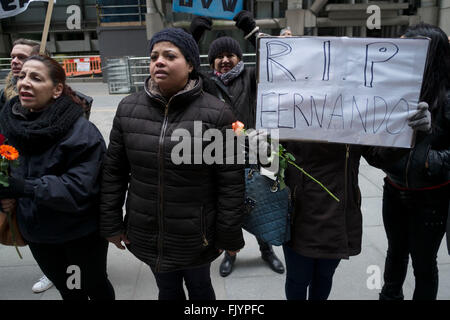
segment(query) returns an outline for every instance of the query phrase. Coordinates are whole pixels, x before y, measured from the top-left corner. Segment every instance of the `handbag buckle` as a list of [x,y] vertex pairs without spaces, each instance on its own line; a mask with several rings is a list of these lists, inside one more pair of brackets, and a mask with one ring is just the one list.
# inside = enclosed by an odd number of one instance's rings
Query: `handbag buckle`
[[278,191],[278,181],[276,181],[278,180],[274,181],[274,183],[270,189],[272,193],[273,191],[274,193]]

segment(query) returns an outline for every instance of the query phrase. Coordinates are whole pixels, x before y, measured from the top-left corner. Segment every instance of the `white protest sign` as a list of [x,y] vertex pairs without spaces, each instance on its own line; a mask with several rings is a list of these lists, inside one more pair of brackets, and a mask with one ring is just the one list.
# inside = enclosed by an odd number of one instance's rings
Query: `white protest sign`
[[418,103],[429,41],[428,39],[393,39],[322,37],[264,37],[259,40],[259,74],[257,106],[256,128],[279,129],[280,139],[306,140],[381,146],[411,147],[413,131],[407,124],[408,115],[415,111]]
[[48,0],[0,0],[0,19],[1,19],[17,15],[25,11],[30,3],[36,1],[41,1],[48,2]]

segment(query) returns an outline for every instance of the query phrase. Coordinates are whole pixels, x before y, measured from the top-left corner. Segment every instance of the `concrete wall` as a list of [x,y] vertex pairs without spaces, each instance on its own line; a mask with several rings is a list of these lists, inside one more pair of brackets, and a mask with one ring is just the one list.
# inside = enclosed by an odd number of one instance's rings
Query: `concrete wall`
[[439,8],[440,7],[438,22],[440,28],[450,36],[450,0],[440,0]]
[[103,61],[103,57],[139,56],[148,56],[147,47],[148,41],[146,35],[146,26],[128,26],[126,27],[98,27],[97,29],[99,50]]
[[[148,41],[147,38],[146,26],[129,26],[125,27],[97,27],[98,40],[98,44],[103,69],[106,65],[108,58],[119,58],[125,56],[148,56],[149,54],[147,48]],[[103,81],[107,82],[107,73],[103,73]]]

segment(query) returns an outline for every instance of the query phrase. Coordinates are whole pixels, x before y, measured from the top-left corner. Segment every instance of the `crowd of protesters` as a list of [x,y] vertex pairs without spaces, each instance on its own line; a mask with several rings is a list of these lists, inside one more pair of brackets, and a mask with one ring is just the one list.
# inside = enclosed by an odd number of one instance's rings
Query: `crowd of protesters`
[[[214,300],[216,296],[211,280],[211,263],[223,253],[219,274],[225,277],[232,272],[238,252],[244,248],[243,230],[245,189],[244,165],[225,157],[239,158],[238,149],[233,154],[223,153],[219,162],[194,164],[194,160],[175,165],[170,156],[174,147],[173,133],[180,130],[195,137],[195,121],[201,121],[203,132],[210,129],[225,133],[237,119],[244,122],[249,130],[255,127],[257,83],[255,68],[244,65],[242,50],[238,41],[224,35],[211,42],[208,52],[209,72],[201,72],[198,45],[205,31],[211,30],[212,20],[205,17],[194,17],[189,30],[167,28],[155,33],[149,42],[150,74],[142,91],[127,96],[120,102],[113,121],[108,148],[95,125],[88,120],[92,99],[72,90],[67,84],[64,71],[55,60],[39,52],[39,43],[23,39],[15,41],[11,54],[11,71],[0,94],[0,132],[20,153],[20,166],[11,168],[8,186],[0,186],[1,210],[16,213],[20,231],[44,275],[43,291],[53,284],[64,299],[114,300],[115,293],[106,270],[108,241],[120,249],[127,249],[137,258],[149,266],[155,278],[161,300],[186,300],[185,285],[189,300]],[[257,238],[262,258],[272,270],[281,274],[286,271],[285,294],[288,300],[326,300],[331,292],[334,272],[341,261],[361,253],[362,231],[361,196],[357,180],[361,156],[371,165],[385,172],[382,215],[388,243],[381,300],[404,300],[402,289],[410,256],[415,278],[414,300],[435,300],[438,292],[437,252],[446,232],[450,195],[450,47],[447,35],[438,27],[421,23],[407,29],[402,37],[427,37],[431,40],[417,110],[410,115],[407,123],[415,132],[415,145],[410,149],[293,141],[285,141],[285,145],[295,157],[296,163],[321,181],[342,200],[337,203],[315,183],[291,167],[286,170],[286,183],[291,193],[291,237],[283,246],[284,264],[275,254],[271,245]],[[258,37],[262,36],[251,13],[245,10],[238,13],[234,20],[246,39],[255,46]],[[82,274],[80,288],[67,288],[67,268],[70,264],[79,266]],[[259,141],[267,138],[263,131],[251,136]],[[291,28],[287,27],[280,32],[280,36],[292,36]],[[193,160],[196,156],[194,149],[182,156]]]

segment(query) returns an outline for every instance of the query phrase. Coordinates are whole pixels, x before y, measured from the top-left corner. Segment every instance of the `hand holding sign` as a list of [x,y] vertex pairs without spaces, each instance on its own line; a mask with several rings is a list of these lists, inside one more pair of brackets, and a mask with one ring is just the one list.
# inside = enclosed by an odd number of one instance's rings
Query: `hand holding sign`
[[243,31],[244,31],[245,36],[252,32],[255,28],[256,27],[256,23],[251,12],[245,10],[241,10],[232,20],[236,21],[236,26]]
[[429,132],[431,128],[431,114],[429,110],[429,105],[425,102],[420,102],[418,105],[417,110],[414,114],[409,117],[408,118],[408,124],[412,129],[420,131]]

